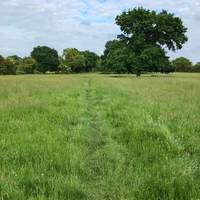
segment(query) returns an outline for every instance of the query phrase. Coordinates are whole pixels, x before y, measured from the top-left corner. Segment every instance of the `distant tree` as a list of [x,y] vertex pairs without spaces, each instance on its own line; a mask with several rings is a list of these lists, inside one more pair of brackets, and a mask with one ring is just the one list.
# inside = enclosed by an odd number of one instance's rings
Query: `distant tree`
[[13,56],[8,56],[7,59],[11,60],[15,66],[19,65],[22,60],[22,58],[16,55],[11,55]]
[[6,58],[4,58],[4,57],[0,55],[0,74],[3,75],[9,75],[16,74],[16,67],[10,59]]
[[[126,12],[124,12],[120,15],[116,17],[116,24],[119,25],[122,32],[123,33],[117,37],[126,44],[133,52],[136,58],[135,61],[135,67],[137,70],[136,75],[137,73],[138,77],[143,70],[143,66],[140,65],[141,60],[140,56],[144,57],[144,52],[150,46],[154,48],[158,47],[161,49],[165,47],[166,48],[174,51],[182,48],[183,44],[188,40],[185,34],[188,28],[185,28],[181,19],[168,12],[164,10],[159,13],[155,11],[151,11],[140,7],[141,8],[135,8]],[[155,48],[154,51],[155,54]]]
[[72,72],[77,72],[75,73],[82,72],[84,71],[85,63],[85,61],[86,63],[84,55],[76,49],[74,48],[67,48],[69,49],[65,49],[64,48],[62,57],[63,61],[63,65],[64,64],[70,68]]
[[5,65],[5,60],[3,56],[1,54],[0,57],[0,75],[4,75],[7,74],[7,67]]
[[196,72],[200,72],[200,62],[196,63],[193,67],[193,70],[191,71]]
[[18,65],[17,64],[17,69],[16,73],[19,74],[33,74],[34,72],[35,66],[36,68],[36,63],[35,59],[34,59],[31,57],[25,57],[25,59],[24,57]]
[[81,53],[85,58],[85,65],[84,69],[85,67],[84,71],[87,72],[91,72],[93,70],[97,69],[99,61],[99,57],[96,53],[89,51],[82,51]]
[[131,49],[127,47],[124,43],[118,40],[114,40],[112,41],[108,41],[105,49],[104,54],[102,57],[102,61],[103,71],[113,72],[120,73],[132,73],[134,68],[134,64],[135,58],[134,54],[131,50]]
[[67,66],[63,58],[61,57],[63,56],[59,56],[59,72],[62,73],[69,73],[71,71],[70,67]]
[[56,50],[46,46],[37,46],[39,47],[35,47],[31,53],[31,57],[35,59],[37,62],[37,64],[36,69],[41,72],[44,73],[48,71],[49,71],[53,72],[58,70],[59,63],[59,59],[58,54]]
[[16,74],[16,66],[15,65],[10,59],[6,58],[4,62],[4,66],[5,65],[7,69],[7,73],[8,75],[12,75]]
[[191,72],[192,70],[192,62],[188,59],[184,57],[179,57],[181,58],[176,58],[176,59],[172,61],[172,64],[175,69],[176,72]]
[[4,62],[4,58],[1,54],[0,57],[0,67]]

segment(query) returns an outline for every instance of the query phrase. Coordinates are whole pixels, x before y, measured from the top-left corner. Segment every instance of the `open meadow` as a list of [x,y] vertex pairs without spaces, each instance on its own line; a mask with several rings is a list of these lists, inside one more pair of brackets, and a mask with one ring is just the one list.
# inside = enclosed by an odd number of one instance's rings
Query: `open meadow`
[[152,76],[148,75],[139,77],[129,76],[91,74],[73,75],[44,75],[0,76],[0,200],[118,200],[147,200],[166,199],[195,200],[200,199],[200,74],[179,73],[170,75],[158,75]]

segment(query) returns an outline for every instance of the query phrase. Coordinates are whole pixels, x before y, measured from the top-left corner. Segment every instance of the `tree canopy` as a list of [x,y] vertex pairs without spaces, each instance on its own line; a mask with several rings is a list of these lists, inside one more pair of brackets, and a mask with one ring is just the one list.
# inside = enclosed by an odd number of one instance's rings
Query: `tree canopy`
[[64,49],[63,52],[62,58],[64,63],[69,67],[72,72],[79,72],[83,71],[83,70],[85,66],[85,57],[75,48],[67,48],[69,49]]
[[125,47],[126,48],[131,50],[134,57],[132,60],[132,71],[135,71],[138,76],[143,71],[158,71],[163,72],[163,69],[170,69],[169,65],[170,65],[169,59],[166,55],[166,49],[174,51],[182,48],[184,44],[188,40],[186,34],[187,28],[185,28],[181,19],[168,12],[164,10],[159,13],[155,11],[153,11],[139,7],[140,8],[135,8],[126,12],[125,11],[120,15],[116,16],[116,24],[119,25],[122,32],[122,34],[118,35],[119,40],[124,43]]
[[116,17],[116,24],[119,25],[122,32],[118,37],[125,41],[128,45],[134,48],[134,52],[140,53],[148,45],[158,45],[161,47],[166,47],[170,50],[174,51],[182,48],[184,43],[188,41],[187,35],[186,37],[187,28],[185,28],[181,19],[173,15],[175,14],[168,13],[165,9],[159,13],[140,7],[127,11],[129,12],[124,12]]
[[112,41],[108,41],[105,49],[103,57],[102,55],[102,60],[103,70],[106,71],[120,73],[131,73],[133,69],[133,66],[135,57],[133,52],[132,52],[130,48],[127,48],[125,44],[119,40],[114,40]]
[[34,73],[34,69],[35,69],[37,65],[36,66],[37,62],[31,57],[27,57],[23,58],[19,64],[18,64],[16,73],[19,74],[32,74]]
[[57,71],[58,69],[59,63],[59,59],[58,54],[56,50],[46,46],[37,46],[39,47],[35,47],[31,53],[31,57],[35,59],[37,63],[36,68],[39,71],[43,73],[47,72],[48,71]]
[[192,71],[192,62],[188,59],[184,57],[179,57],[172,61],[172,64],[176,72],[188,72]]
[[69,71],[80,73],[78,72],[90,72],[96,69],[97,69],[99,62],[99,56],[95,53],[87,50],[85,51],[79,51],[78,49],[74,48],[68,48],[63,50],[63,53],[61,61],[62,64],[61,67],[68,68]]
[[139,57],[138,62],[140,68],[135,71],[139,71],[141,69],[144,71],[153,72],[170,73],[168,72],[172,71],[170,67],[169,57],[167,57],[165,52],[164,49],[163,49],[158,46],[154,46],[144,49]]
[[198,62],[193,66],[193,70],[191,71],[196,72],[200,72],[200,62]]
[[0,74],[3,75],[9,75],[16,74],[16,67],[11,60],[12,59],[7,58],[4,58],[4,57],[0,55]]
[[87,51],[83,51],[80,53],[84,56],[85,60],[85,64],[84,69],[85,67],[84,71],[86,72],[90,72],[94,70],[95,69],[97,69],[99,62],[99,57],[96,53],[86,50]]
[[23,74],[44,73],[48,72],[63,73],[67,73],[74,72],[72,73],[87,72],[96,71],[100,64],[100,57],[95,53],[87,50],[85,51],[79,51],[78,49],[72,48],[64,49],[62,56],[58,56],[58,54],[56,50],[49,47],[43,46],[38,46],[33,49],[30,56],[22,58],[16,55],[10,56],[6,58],[0,55],[0,74]]

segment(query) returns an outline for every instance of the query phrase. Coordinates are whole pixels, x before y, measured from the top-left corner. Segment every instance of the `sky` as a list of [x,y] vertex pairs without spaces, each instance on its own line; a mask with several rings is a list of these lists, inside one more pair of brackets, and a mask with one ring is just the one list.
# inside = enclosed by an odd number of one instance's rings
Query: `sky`
[[200,61],[200,4],[200,0],[136,0],[0,0],[0,54],[6,56],[16,54],[20,56],[29,56],[34,46],[43,45],[49,46],[58,50],[59,54],[62,54],[63,49],[73,47],[82,50],[87,50],[94,51],[99,54],[103,53],[106,41],[114,39],[120,32],[119,28],[115,23],[115,17],[121,13],[131,8],[142,6],[142,7],[159,11],[165,9],[182,18],[184,24],[188,29],[187,33],[189,40],[182,50],[180,50],[175,53],[169,52],[171,59],[182,56],[189,58],[194,62]]

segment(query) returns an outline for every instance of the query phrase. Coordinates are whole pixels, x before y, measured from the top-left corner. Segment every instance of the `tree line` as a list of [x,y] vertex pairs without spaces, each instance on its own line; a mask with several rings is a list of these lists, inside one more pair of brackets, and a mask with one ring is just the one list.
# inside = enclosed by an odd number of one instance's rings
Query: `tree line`
[[115,19],[116,23],[121,28],[121,34],[119,35],[114,40],[106,42],[104,53],[100,56],[93,52],[89,51],[80,51],[75,48],[68,48],[63,50],[63,53],[60,57],[55,49],[45,46],[38,46],[33,49],[29,57],[22,58],[16,55],[6,57],[6,58],[0,55],[0,74],[25,74],[46,73],[50,72],[57,73],[76,73],[97,71],[109,73],[131,73],[139,76],[143,73],[156,72],[164,73],[177,72],[200,72],[200,62],[194,65],[192,63],[189,59],[182,57],[170,61],[166,51],[175,51],[181,49],[188,40],[186,35],[187,29],[183,24],[182,20],[165,10],[158,12],[139,7],[125,11]]
[[173,65],[173,70],[176,72],[200,72],[200,62],[198,62],[195,64],[191,63],[193,62],[188,59],[184,57],[180,57],[178,58],[177,58],[171,62],[172,67]]
[[52,72],[57,73],[72,73],[89,72],[97,70],[100,63],[100,57],[96,53],[89,51],[80,51],[74,48],[64,49],[62,56],[59,56],[57,51],[55,49],[45,46],[38,46],[34,48],[29,57],[22,58],[16,55],[6,57],[0,56],[0,74],[31,74],[48,73]]

